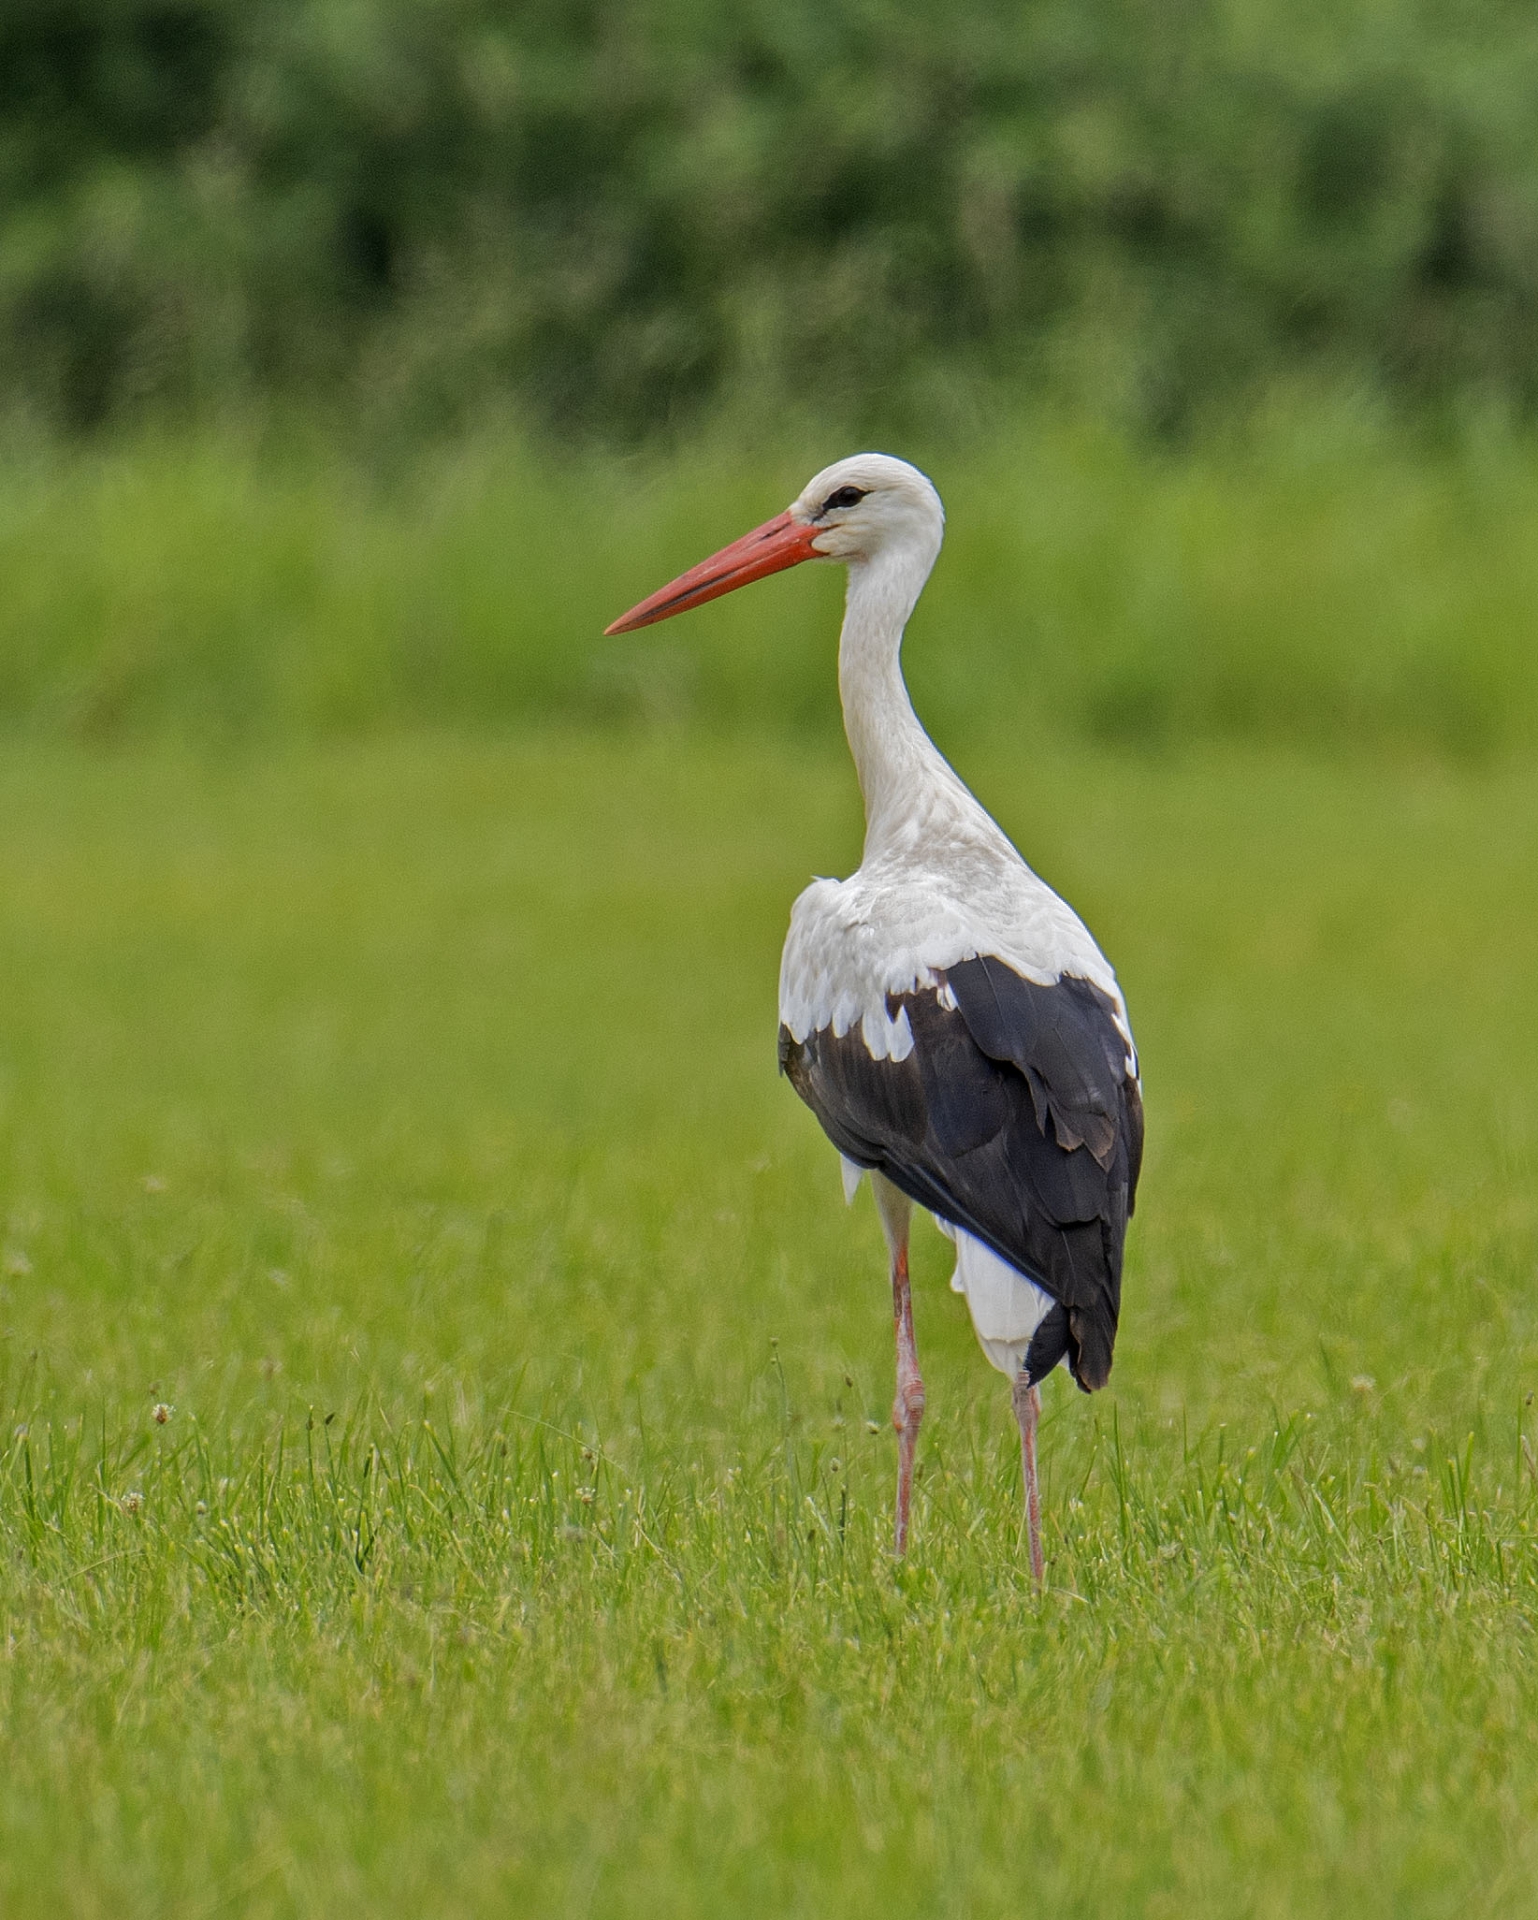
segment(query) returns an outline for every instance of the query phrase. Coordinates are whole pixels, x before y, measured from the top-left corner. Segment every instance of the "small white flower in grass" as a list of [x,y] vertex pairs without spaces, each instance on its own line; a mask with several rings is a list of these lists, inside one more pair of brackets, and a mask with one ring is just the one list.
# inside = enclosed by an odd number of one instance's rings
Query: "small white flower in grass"
[[595,1499],[595,1489],[588,1487],[578,1487],[577,1492],[577,1497],[584,1505],[592,1505]]
[[1349,1383],[1351,1390],[1360,1395],[1369,1395],[1375,1391],[1376,1383],[1374,1376],[1360,1374],[1352,1377]]
[[124,1493],[120,1501],[121,1510],[126,1514],[135,1515],[142,1511],[144,1504],[144,1497],[142,1490],[134,1489]]
[[163,1402],[157,1402],[152,1411],[152,1418],[157,1425],[167,1425],[176,1410],[173,1405]]
[[168,1183],[163,1176],[156,1174],[148,1174],[143,1177],[142,1185],[145,1192],[152,1194],[161,1194],[167,1190]]

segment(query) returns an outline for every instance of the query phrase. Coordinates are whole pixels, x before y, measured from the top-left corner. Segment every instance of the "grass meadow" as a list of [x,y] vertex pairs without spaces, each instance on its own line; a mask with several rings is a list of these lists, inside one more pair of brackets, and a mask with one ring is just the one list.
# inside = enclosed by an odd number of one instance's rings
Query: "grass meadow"
[[[861,832],[853,776],[827,731],[712,734],[708,727],[389,730],[350,738],[134,732],[88,748],[54,721],[90,676],[54,661],[0,761],[0,1900],[8,1916],[704,1915],[1526,1916],[1538,1867],[1537,1198],[1538,775],[1520,759],[1223,740],[1136,754],[1070,732],[1048,749],[984,730],[956,757],[1036,865],[1073,897],[1120,965],[1144,1053],[1150,1143],[1113,1384],[1091,1401],[1053,1380],[1044,1432],[1049,1590],[1033,1594],[1018,1537],[1018,1458],[1006,1387],[978,1353],[935,1232],[916,1236],[916,1311],[930,1393],[909,1562],[886,1555],[893,1461],[889,1303],[869,1196],[845,1211],[833,1154],[774,1069],[775,964],[789,899],[810,873],[851,867]],[[663,578],[672,553],[594,563],[611,613]]]
[[[783,507],[817,468],[853,448],[799,423],[718,433],[671,455],[564,456],[505,427],[453,445],[336,452],[288,424],[247,435],[163,432],[75,453],[17,449],[0,480],[0,730],[104,745],[161,733],[224,747],[355,736],[401,725],[667,727],[838,745],[830,656],[841,586],[837,569],[812,567],[646,637],[602,640],[603,627],[644,592]],[[906,657],[917,704],[943,745],[984,741],[1018,757],[1043,736],[1156,752],[1214,740],[1353,754],[1365,744],[1469,763],[1538,750],[1538,441],[1467,423],[1438,437],[1388,426],[1363,406],[1280,403],[1248,425],[1184,448],[1155,449],[1058,417],[1006,421],[952,448],[906,443],[898,449],[931,471],[951,513],[946,549],[913,622]]]

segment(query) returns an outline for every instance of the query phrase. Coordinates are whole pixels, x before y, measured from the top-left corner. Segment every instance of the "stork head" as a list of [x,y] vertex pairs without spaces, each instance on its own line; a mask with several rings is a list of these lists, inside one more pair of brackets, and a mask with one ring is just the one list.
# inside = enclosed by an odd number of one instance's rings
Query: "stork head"
[[936,489],[918,469],[887,454],[863,453],[848,457],[818,472],[787,510],[723,549],[654,593],[606,629],[610,636],[651,624],[806,560],[831,559],[859,566],[897,553],[921,565],[920,584],[938,554],[945,517]]

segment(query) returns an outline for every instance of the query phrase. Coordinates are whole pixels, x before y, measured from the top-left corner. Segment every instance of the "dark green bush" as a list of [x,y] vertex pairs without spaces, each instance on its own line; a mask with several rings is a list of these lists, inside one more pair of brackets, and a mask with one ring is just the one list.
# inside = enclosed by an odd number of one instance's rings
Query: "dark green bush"
[[168,406],[200,411],[291,396],[414,423],[458,422],[500,396],[562,428],[630,434],[672,424],[723,398],[773,408],[798,398],[876,431],[980,410],[995,383],[1074,397],[1144,426],[1172,427],[1283,375],[1365,384],[1412,403],[1471,394],[1524,414],[1538,395],[1538,15],[1507,0],[952,0],[736,0],[9,0],[0,13],[0,401],[77,429]]

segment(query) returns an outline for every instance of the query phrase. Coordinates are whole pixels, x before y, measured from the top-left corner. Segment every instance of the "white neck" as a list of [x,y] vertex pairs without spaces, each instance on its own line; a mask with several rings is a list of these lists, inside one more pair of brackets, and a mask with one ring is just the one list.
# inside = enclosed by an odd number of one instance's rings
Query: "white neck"
[[839,649],[839,686],[846,733],[857,771],[866,813],[865,860],[906,839],[938,788],[965,790],[921,725],[913,709],[901,671],[900,653],[903,632],[936,557],[938,539],[932,551],[904,543],[870,560],[849,563],[846,607]]

